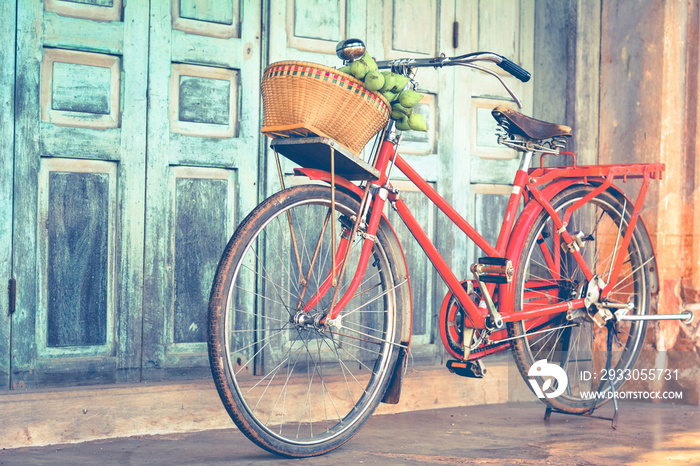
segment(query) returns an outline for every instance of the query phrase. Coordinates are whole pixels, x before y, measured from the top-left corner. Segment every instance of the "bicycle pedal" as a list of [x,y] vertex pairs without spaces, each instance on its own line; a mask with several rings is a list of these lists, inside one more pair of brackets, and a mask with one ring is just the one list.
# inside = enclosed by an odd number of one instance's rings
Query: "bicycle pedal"
[[483,257],[478,259],[478,264],[472,264],[471,269],[472,273],[476,276],[479,281],[487,283],[495,283],[499,284],[508,283],[512,281],[514,274],[514,269],[510,260],[505,258],[493,257]]
[[487,371],[481,360],[469,361],[448,360],[446,366],[451,373],[454,373],[460,376],[472,378],[483,378]]

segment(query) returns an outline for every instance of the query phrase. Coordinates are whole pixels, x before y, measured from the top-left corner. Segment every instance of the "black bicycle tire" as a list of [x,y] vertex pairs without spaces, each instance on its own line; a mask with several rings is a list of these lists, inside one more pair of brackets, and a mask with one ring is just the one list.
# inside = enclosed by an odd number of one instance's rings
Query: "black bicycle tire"
[[[315,199],[330,200],[330,187],[315,185],[305,185],[287,189],[270,197],[250,213],[234,233],[224,252],[215,277],[210,298],[208,346],[211,367],[215,383],[221,399],[227,411],[240,430],[251,440],[262,448],[276,454],[291,457],[305,457],[323,454],[344,444],[356,433],[377,407],[387,387],[398,352],[395,348],[401,336],[403,305],[399,292],[394,298],[396,303],[393,310],[392,344],[388,345],[389,361],[383,367],[384,373],[378,375],[381,379],[362,414],[352,420],[352,426],[339,435],[324,442],[301,445],[283,441],[266,431],[248,410],[237,389],[229,365],[225,363],[226,355],[225,320],[226,302],[236,268],[251,241],[260,233],[262,227],[270,218],[280,215],[297,202],[308,202]],[[389,244],[386,228],[383,224],[377,233],[376,245],[386,257],[389,273],[395,275],[396,252]],[[336,207],[355,211],[359,206],[359,201],[340,191],[336,191]],[[397,276],[392,276],[391,280],[396,286]]]
[[[635,251],[629,257],[633,257],[638,268],[633,276],[642,278],[643,290],[639,293],[642,297],[644,306],[635,312],[642,315],[650,312],[651,300],[650,292],[651,286],[650,269],[655,265],[654,261],[649,259],[653,254],[645,227],[640,220],[637,224],[630,246]],[[516,275],[516,289],[514,303],[514,309],[521,309],[523,301],[522,295],[523,283],[528,264],[527,259],[537,244],[540,231],[549,218],[549,214],[543,210],[536,218],[530,229],[522,250]],[[534,392],[533,388],[530,384],[530,369],[535,361],[527,338],[523,338],[525,325],[521,322],[508,323],[509,337],[514,338],[512,345],[516,365],[522,377]],[[585,413],[610,401],[608,396],[584,400],[573,397],[562,396],[554,398],[544,398],[543,401],[554,409],[574,414]],[[646,331],[646,322],[631,323],[634,334],[634,340],[627,340],[623,351],[625,368],[632,369],[642,349]],[[555,210],[559,211],[563,205],[571,205],[594,190],[597,186],[589,185],[575,185],[566,189],[554,196],[551,203]],[[631,205],[623,201],[617,191],[609,189],[596,196],[596,201],[604,202],[623,213],[626,222],[630,219]],[[601,382],[600,391],[609,392],[610,388],[609,383]],[[614,384],[617,391],[624,383],[623,379]],[[600,374],[591,374],[591,377],[600,377]],[[623,361],[623,355],[617,362]]]

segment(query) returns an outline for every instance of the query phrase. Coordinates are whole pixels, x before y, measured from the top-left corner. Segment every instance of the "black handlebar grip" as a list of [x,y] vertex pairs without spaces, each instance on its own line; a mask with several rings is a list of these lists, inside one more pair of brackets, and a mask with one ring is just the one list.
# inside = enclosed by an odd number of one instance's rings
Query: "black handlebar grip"
[[498,64],[498,66],[518,79],[523,82],[527,82],[531,78],[531,74],[526,70],[521,67],[503,56],[502,59],[501,63]]

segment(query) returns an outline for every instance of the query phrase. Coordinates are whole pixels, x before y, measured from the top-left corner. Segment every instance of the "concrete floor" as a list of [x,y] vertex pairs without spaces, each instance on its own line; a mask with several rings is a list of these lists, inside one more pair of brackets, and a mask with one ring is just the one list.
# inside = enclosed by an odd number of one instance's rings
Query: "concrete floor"
[[[543,422],[544,405],[537,403],[512,403],[431,410],[373,416],[359,433],[342,447],[324,456],[299,460],[282,459],[284,464],[294,463],[302,465],[387,464],[425,465],[430,464],[545,464],[568,465],[608,464],[700,464],[700,406],[622,402],[618,429],[612,431],[609,420],[553,414],[549,422]],[[0,451],[0,465],[36,465],[55,464],[88,465],[137,464],[163,465],[266,464],[282,460],[258,448],[233,428],[192,433],[134,437],[63,445],[9,449]],[[612,405],[606,405],[597,415],[610,416]]]

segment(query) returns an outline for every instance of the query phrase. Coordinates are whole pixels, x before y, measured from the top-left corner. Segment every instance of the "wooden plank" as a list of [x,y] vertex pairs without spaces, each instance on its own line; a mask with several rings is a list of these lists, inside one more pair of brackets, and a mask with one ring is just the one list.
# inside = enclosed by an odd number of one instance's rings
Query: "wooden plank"
[[238,69],[243,66],[243,62],[251,59],[254,53],[259,53],[254,44],[248,40],[233,38],[224,39],[200,35],[193,35],[182,31],[172,30],[171,45],[172,61],[177,62],[199,64]]
[[391,31],[387,36],[391,38],[391,46],[392,50],[411,54],[432,55],[436,53],[436,26],[438,22],[438,0],[405,0],[399,1],[393,0]]
[[239,149],[247,146],[238,138],[223,139],[219,138],[195,138],[171,132],[170,139],[169,164],[174,165],[212,166],[232,168],[251,161],[251,154],[246,154]]
[[10,304],[4,293],[3,288],[12,276],[12,265],[13,187],[15,82],[15,35],[16,1],[0,1],[0,17],[5,19],[0,22],[0,35],[3,39],[4,49],[0,57],[0,121],[6,123],[0,125],[0,390],[10,388],[10,343],[11,327]]
[[95,130],[86,128],[66,127],[45,123],[41,123],[40,127],[41,133],[41,153],[47,156],[85,158],[117,161],[121,159],[121,150],[122,130],[118,128],[102,130],[98,133],[100,137],[95,137]]
[[169,100],[168,83],[171,67],[171,6],[168,2],[162,0],[151,2],[150,15],[149,49],[159,53],[150,53],[148,57],[149,66],[148,73],[151,84],[148,95],[148,154],[146,168],[148,183],[145,192],[148,220],[145,226],[145,242],[149,245],[144,252],[143,336],[142,377],[145,381],[164,377],[161,370],[165,360],[166,340],[166,316],[169,311],[163,308],[170,305],[169,289],[167,281],[173,263],[168,262],[170,243],[167,221],[169,192],[168,187],[169,172],[168,159],[170,129],[168,116]]
[[571,124],[567,120],[566,110],[567,90],[568,69],[567,65],[568,49],[567,44],[571,33],[568,25],[569,3],[556,0],[538,0],[535,21],[535,40],[534,47],[537,52],[537,56],[533,71],[534,106],[532,117],[561,124]]
[[124,88],[128,90],[128,97],[123,102],[120,174],[118,181],[119,202],[118,221],[121,236],[117,251],[117,301],[119,305],[116,324],[117,346],[117,369],[116,380],[120,382],[135,382],[140,381],[142,333],[143,276],[144,241],[146,166],[146,143],[147,109],[149,9],[148,2],[130,2],[129,7],[124,10],[124,54],[122,60]]
[[[44,20],[44,46],[84,50],[119,55],[123,54],[123,24],[119,22],[92,22],[89,27],[85,27],[85,21],[82,19],[60,16],[54,13],[46,12]],[[59,3],[67,4],[63,0]]]
[[485,158],[471,157],[471,170],[472,175],[470,180],[472,183],[505,184],[512,183],[519,166],[519,159],[491,159]]
[[17,282],[17,302],[16,311],[12,318],[12,388],[36,386],[36,375],[32,369],[36,355],[35,340],[36,298],[37,294],[36,273],[37,245],[36,241],[37,193],[36,187],[39,168],[39,126],[40,116],[39,93],[40,59],[42,4],[36,0],[30,0],[25,2],[18,2],[17,13],[17,22],[27,27],[17,37],[16,73],[17,77],[15,107],[24,109],[15,115],[14,196],[15,196],[13,226],[13,272]]
[[517,57],[520,34],[520,0],[490,0],[479,2],[478,13],[478,48],[482,51],[491,51],[509,57]]
[[594,164],[598,162],[599,136],[598,127],[599,123],[600,83],[601,0],[577,0],[575,73],[574,107],[575,136],[574,149],[577,155],[578,164]]

